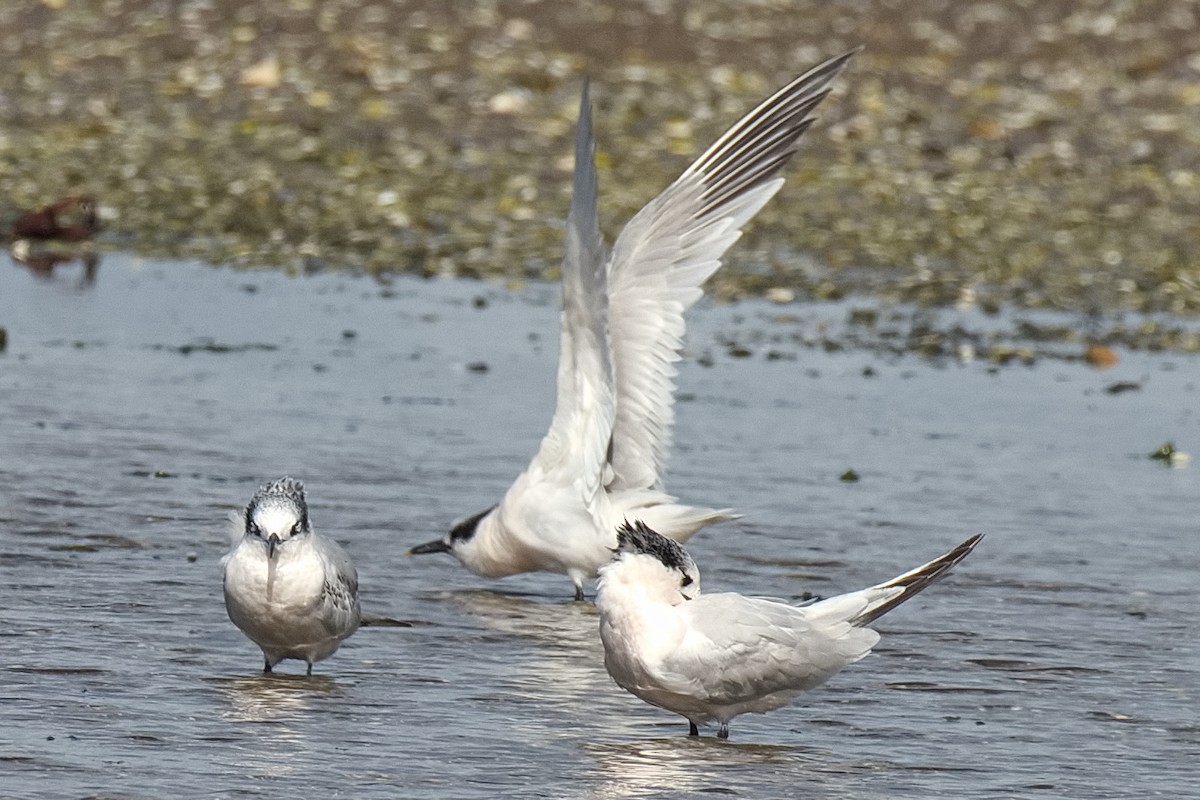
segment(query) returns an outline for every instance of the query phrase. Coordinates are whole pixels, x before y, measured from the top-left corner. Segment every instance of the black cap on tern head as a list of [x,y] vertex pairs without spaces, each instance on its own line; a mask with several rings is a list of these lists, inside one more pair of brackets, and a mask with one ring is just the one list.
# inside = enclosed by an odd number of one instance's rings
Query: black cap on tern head
[[632,522],[626,521],[617,529],[618,543],[617,553],[627,552],[653,556],[665,566],[677,570],[686,575],[696,571],[695,562],[681,545],[655,531],[639,519]]
[[459,541],[465,541],[473,538],[477,530],[479,522],[496,508],[496,505],[493,505],[455,524],[449,532],[449,539],[451,543]]

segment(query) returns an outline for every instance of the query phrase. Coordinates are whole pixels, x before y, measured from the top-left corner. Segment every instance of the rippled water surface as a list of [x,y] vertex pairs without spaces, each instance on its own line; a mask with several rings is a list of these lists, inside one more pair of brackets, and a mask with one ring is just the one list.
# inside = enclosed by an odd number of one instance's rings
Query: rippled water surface
[[[478,580],[447,557],[406,558],[405,547],[438,536],[453,519],[494,503],[532,453],[550,418],[557,342],[557,286],[536,284],[516,291],[485,283],[243,273],[108,255],[90,284],[68,268],[46,280],[0,259],[0,321],[9,338],[0,360],[0,551],[5,599],[0,641],[0,795],[18,797],[821,797],[1184,797],[1200,787],[1200,653],[1195,584],[1199,561],[1197,468],[1165,469],[1146,454],[1165,441],[1200,451],[1195,358],[1131,354],[1107,373],[1044,359],[1031,367],[943,364],[802,347],[795,339],[845,308],[823,306],[701,305],[692,311],[669,487],[688,501],[737,506],[744,520],[703,532],[690,545],[708,588],[789,597],[859,588],[913,567],[979,530],[989,536],[951,578],[882,620],[879,649],[788,710],[734,720],[731,741],[686,737],[686,722],[625,695],[605,675],[592,604],[572,602],[568,579],[550,575]],[[314,525],[345,544],[359,565],[365,608],[414,623],[412,628],[364,628],[307,679],[294,661],[263,677],[259,652],[224,616],[218,561],[228,546],[224,520],[263,480],[287,473],[307,481]],[[1104,389],[1124,380],[1140,388],[1116,394]],[[745,341],[749,357],[734,357],[729,343]]]

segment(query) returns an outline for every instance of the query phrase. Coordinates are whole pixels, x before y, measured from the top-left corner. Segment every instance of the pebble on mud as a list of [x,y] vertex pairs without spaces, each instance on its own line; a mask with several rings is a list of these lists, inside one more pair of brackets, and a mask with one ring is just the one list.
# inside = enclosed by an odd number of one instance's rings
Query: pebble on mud
[[1088,346],[1084,355],[1084,359],[1089,365],[1098,369],[1106,369],[1116,365],[1119,361],[1119,357],[1113,349],[1104,345],[1094,343]]
[[278,58],[273,55],[242,70],[240,74],[240,84],[249,87],[260,87],[266,89],[276,89],[281,85],[282,73]]

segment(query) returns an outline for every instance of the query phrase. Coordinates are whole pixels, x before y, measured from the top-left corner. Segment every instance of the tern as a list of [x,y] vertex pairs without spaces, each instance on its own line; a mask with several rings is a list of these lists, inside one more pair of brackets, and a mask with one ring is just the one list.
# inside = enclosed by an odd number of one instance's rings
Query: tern
[[225,607],[232,622],[263,650],[265,674],[284,658],[304,660],[311,676],[313,663],[329,657],[361,625],[357,572],[348,554],[336,541],[319,536],[311,526],[303,484],[286,476],[261,486],[240,516],[233,518],[235,545],[223,559]]
[[562,307],[556,405],[551,425],[534,458],[496,505],[456,523],[444,537],[409,549],[410,554],[449,552],[477,576],[498,577],[534,571],[565,573],[574,583],[576,600],[583,600],[583,584],[607,561],[616,545],[616,528],[625,519],[642,520],[675,541],[685,541],[703,526],[736,518],[732,510],[684,506],[665,492],[662,474],[671,438],[674,380],[685,328],[684,313],[702,294],[701,284],[719,268],[723,253],[741,236],[741,229],[784,184],[778,173],[797,150],[799,139],[815,119],[810,115],[855,51],[825,61],[785,86],[732,126],[676,180],[631,219],[608,252],[599,231],[596,173],[587,83],[583,87],[575,149],[575,168],[562,267]]
[[932,561],[881,584],[802,606],[732,593],[701,594],[699,570],[684,548],[640,522],[625,523],[617,533],[619,545],[614,559],[600,569],[596,601],[606,669],[619,686],[648,703],[684,716],[690,723],[690,735],[698,735],[700,726],[716,720],[719,738],[727,739],[729,721],[742,713],[764,713],[788,704],[799,694],[820,685],[843,668],[867,655],[881,636],[866,626],[942,577],[971,552],[983,536],[976,535]]

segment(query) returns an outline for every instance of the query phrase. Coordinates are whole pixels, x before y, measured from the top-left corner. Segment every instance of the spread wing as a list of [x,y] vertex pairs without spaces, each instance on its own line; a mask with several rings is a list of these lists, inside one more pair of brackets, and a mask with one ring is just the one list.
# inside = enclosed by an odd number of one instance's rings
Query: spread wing
[[828,86],[856,51],[826,61],[789,83],[736,123],[672,184],[633,217],[617,239],[608,266],[609,329],[615,372],[617,406],[613,434],[612,461],[614,476],[609,488],[661,488],[661,472],[669,447],[673,413],[673,383],[684,331],[683,312],[702,295],[701,285],[720,266],[722,254],[741,236],[741,227],[759,211],[784,182],[777,174],[798,148],[798,141],[813,120],[809,113],[828,95]]
[[562,275],[562,303],[560,352],[557,379],[557,403],[552,423],[530,468],[548,473],[563,469],[572,480],[581,480],[586,501],[592,501],[602,489],[602,474],[605,468],[615,409],[613,377],[606,326],[607,298],[604,265],[605,248],[598,228],[597,187],[588,87],[584,84],[576,142],[573,193],[567,224]]

